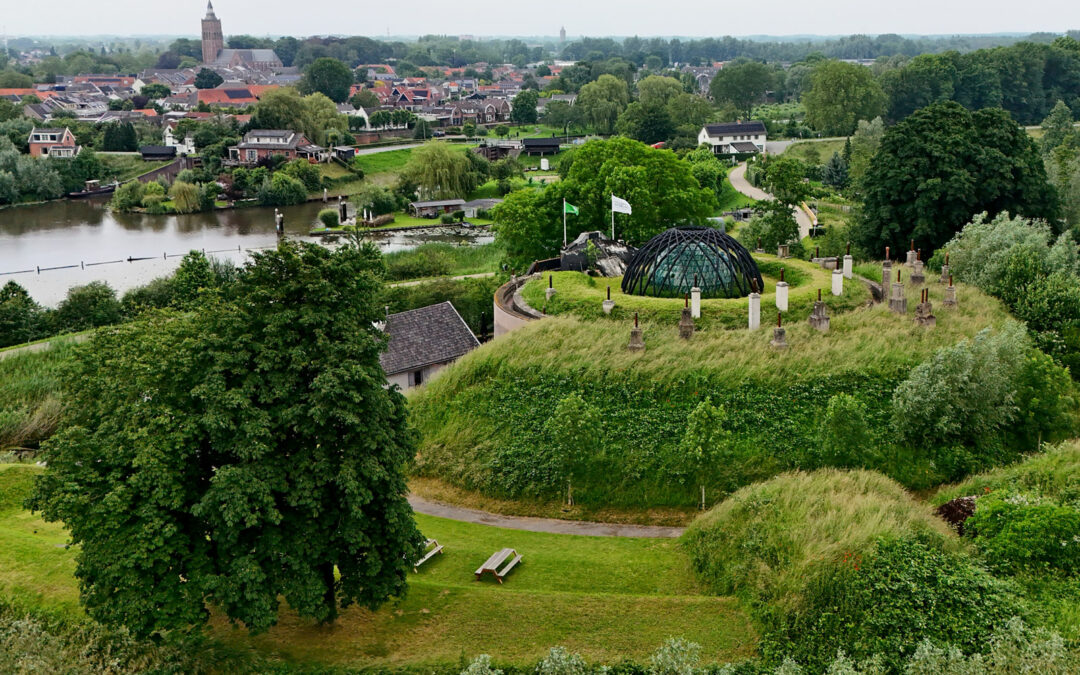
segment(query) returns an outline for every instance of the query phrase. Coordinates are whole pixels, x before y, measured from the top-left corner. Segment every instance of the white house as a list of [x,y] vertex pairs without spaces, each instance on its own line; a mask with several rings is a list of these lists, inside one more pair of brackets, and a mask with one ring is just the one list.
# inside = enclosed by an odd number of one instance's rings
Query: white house
[[194,155],[196,152],[193,136],[189,133],[182,140],[177,137],[176,126],[176,122],[168,122],[164,125],[163,140],[163,144],[167,147],[175,147],[178,155]]
[[699,145],[704,144],[710,146],[715,154],[733,154],[760,153],[765,152],[767,131],[763,121],[739,121],[730,123],[710,124],[703,127],[699,133]]
[[364,127],[370,126],[369,121],[370,123],[368,112],[362,107],[355,107],[350,103],[346,102],[337,104],[338,113],[351,117],[356,117],[364,119]]

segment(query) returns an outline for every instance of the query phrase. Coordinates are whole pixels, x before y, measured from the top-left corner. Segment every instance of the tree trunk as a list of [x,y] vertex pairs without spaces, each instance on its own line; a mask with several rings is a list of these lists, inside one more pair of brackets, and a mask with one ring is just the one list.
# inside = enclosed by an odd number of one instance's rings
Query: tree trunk
[[331,563],[324,563],[321,567],[325,589],[324,594],[324,604],[327,609],[327,614],[322,623],[333,623],[337,617],[336,592],[336,588],[334,572],[334,565]]

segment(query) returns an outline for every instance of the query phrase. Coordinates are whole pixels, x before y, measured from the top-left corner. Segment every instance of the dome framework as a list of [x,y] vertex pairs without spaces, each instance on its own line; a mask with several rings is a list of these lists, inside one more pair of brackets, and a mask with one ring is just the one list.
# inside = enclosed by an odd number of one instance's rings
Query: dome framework
[[764,286],[760,272],[749,251],[733,238],[720,230],[708,227],[677,227],[656,235],[636,252],[623,277],[622,290],[626,294],[660,297],[682,297],[690,292],[696,280],[704,298],[745,297],[752,291],[754,283],[759,293]]

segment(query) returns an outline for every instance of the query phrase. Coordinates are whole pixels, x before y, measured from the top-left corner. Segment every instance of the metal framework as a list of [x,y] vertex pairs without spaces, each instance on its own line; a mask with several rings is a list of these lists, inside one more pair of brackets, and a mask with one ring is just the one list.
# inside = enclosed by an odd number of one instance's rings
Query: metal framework
[[634,254],[623,277],[622,290],[628,294],[661,297],[682,297],[691,291],[695,278],[704,298],[747,296],[752,291],[752,280],[760,292],[764,285],[758,267],[746,248],[724,232],[710,227],[680,227],[670,229],[652,238]]

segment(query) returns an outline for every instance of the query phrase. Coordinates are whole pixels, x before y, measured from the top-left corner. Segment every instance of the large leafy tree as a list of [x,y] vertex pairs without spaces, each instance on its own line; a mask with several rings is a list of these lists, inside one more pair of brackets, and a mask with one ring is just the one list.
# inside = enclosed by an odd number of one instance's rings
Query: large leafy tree
[[732,104],[740,113],[749,116],[754,105],[764,100],[765,95],[774,85],[774,73],[767,65],[753,61],[746,61],[725,66],[713,79],[710,85],[710,93],[716,104]]
[[348,99],[354,78],[352,72],[346,65],[336,58],[324,57],[317,59],[306,68],[298,86],[301,93],[306,94],[321,93],[336,103],[343,102]]
[[476,187],[479,178],[466,154],[444,142],[431,142],[413,150],[407,164],[402,173],[402,178],[418,187],[420,195],[425,199],[443,199],[462,198]]
[[803,94],[802,101],[806,111],[807,122],[816,129],[828,135],[849,135],[855,131],[857,123],[861,120],[872,120],[884,112],[885,96],[868,67],[837,61],[827,61],[816,66],[810,76],[810,88]]
[[532,124],[536,122],[538,118],[537,105],[539,96],[535,90],[525,89],[516,95],[513,100],[511,114],[511,120],[519,124]]
[[629,90],[625,81],[611,74],[603,74],[596,81],[588,83],[581,88],[575,105],[580,107],[585,118],[594,128],[597,133],[604,134],[614,133],[616,120],[629,103]]
[[864,210],[855,236],[866,250],[878,251],[889,245],[895,250],[905,250],[909,240],[914,239],[917,247],[930,252],[945,243],[976,214],[1007,212],[1052,220],[1057,214],[1057,199],[1034,141],[1004,111],[991,109],[971,112],[953,101],[925,107],[885,132],[879,148],[863,180]]
[[630,104],[620,116],[617,122],[616,129],[622,135],[647,143],[652,144],[666,140],[671,137],[675,129],[667,108],[657,103],[648,103],[635,102]]
[[194,82],[194,86],[198,89],[211,89],[216,87],[224,82],[223,78],[216,72],[207,68],[201,68],[196,75]]
[[212,607],[255,632],[269,628],[277,619],[281,599],[302,616],[332,622],[340,608],[354,602],[372,608],[405,591],[407,568],[421,541],[405,496],[404,466],[415,450],[402,394],[387,387],[378,359],[386,338],[372,324],[381,317],[382,261],[376,249],[346,246],[332,252],[317,246],[284,242],[276,250],[259,254],[241,271],[229,301],[211,303],[190,314],[160,313],[96,334],[87,348],[80,350],[71,369],[66,424],[44,451],[48,465],[30,501],[48,520],[64,522],[78,548],[76,570],[84,607],[95,620],[127,627],[139,635],[205,623]]

